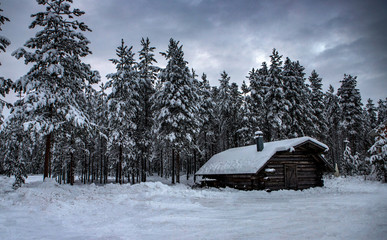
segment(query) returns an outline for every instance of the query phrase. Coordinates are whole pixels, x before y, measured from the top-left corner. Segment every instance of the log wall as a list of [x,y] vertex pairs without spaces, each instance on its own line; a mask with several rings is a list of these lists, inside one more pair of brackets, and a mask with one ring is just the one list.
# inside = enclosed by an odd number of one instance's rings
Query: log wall
[[216,179],[216,181],[207,182],[207,186],[220,187],[230,187],[238,189],[251,190],[256,189],[261,190],[265,189],[270,190],[289,189],[289,185],[287,181],[289,182],[289,176],[287,179],[286,166],[288,165],[295,166],[296,170],[296,178],[292,178],[292,189],[304,189],[319,186],[323,186],[322,176],[323,174],[323,164],[317,161],[311,152],[298,150],[300,151],[288,152],[277,152],[257,174],[239,174],[217,175],[205,176],[208,178]]

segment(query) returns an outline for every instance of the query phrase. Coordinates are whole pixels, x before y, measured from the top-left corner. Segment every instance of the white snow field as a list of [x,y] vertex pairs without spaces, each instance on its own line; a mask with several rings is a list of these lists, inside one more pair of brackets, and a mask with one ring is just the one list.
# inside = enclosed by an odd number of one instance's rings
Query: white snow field
[[28,178],[27,184],[15,191],[11,187],[13,179],[0,176],[0,239],[166,239],[310,239],[387,239],[387,185],[377,182],[365,181],[359,178],[338,178],[325,180],[325,187],[298,191],[274,191],[269,193],[262,191],[240,191],[232,189],[191,189],[188,185],[179,184],[172,186],[159,182],[150,182],[133,185],[108,184],[104,186],[88,185],[60,185],[52,180],[43,182],[41,176],[32,176]]

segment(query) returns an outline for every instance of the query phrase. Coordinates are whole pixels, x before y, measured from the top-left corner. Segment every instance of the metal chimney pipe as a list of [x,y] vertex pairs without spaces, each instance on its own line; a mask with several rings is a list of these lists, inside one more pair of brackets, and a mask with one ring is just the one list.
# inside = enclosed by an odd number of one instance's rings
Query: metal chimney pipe
[[255,138],[254,136],[256,143],[258,153],[259,152],[263,150],[264,148],[263,132],[261,131],[256,131],[255,134]]

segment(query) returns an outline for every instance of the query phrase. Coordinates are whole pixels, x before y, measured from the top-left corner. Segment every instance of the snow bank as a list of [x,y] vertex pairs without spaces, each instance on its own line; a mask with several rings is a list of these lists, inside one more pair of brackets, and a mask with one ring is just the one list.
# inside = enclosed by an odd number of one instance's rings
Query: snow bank
[[387,218],[387,185],[376,182],[365,181],[360,178],[338,178],[325,180],[325,187],[300,191],[284,190],[268,193],[264,191],[240,191],[233,189],[194,189],[182,184],[170,186],[159,182],[150,182],[133,185],[110,184],[101,186],[93,185],[59,185],[53,181],[41,182],[42,176],[32,176],[27,179],[27,184],[16,190],[12,190],[12,180],[0,175],[0,239],[161,239],[298,239],[384,239],[387,233],[387,226],[384,222]]

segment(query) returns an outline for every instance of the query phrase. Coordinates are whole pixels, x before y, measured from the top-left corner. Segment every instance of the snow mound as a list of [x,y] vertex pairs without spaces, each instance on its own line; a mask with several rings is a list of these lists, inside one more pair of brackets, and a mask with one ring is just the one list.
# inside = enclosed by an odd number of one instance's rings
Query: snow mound
[[168,185],[158,181],[131,185],[127,184],[87,185],[59,185],[50,179],[42,182],[42,176],[29,176],[27,183],[17,190],[11,188],[14,179],[0,176],[0,239],[20,240],[27,239],[177,239],[181,240],[200,239],[331,239],[384,239],[387,233],[387,226],[385,222],[387,215],[387,185],[377,182],[365,181],[361,178],[325,178],[325,187],[308,189],[302,191],[284,190],[272,192],[258,191],[241,191],[234,189],[192,189],[185,184]]

